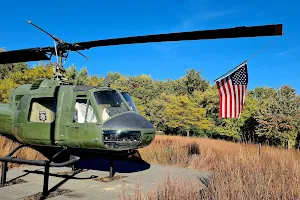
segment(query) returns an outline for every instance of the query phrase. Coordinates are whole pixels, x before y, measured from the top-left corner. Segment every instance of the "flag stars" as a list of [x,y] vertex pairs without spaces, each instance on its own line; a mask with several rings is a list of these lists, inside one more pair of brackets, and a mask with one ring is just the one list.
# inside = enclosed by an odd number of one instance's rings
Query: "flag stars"
[[246,69],[247,66],[245,65],[239,69],[231,75],[231,78],[234,85],[247,85],[248,81],[248,79]]

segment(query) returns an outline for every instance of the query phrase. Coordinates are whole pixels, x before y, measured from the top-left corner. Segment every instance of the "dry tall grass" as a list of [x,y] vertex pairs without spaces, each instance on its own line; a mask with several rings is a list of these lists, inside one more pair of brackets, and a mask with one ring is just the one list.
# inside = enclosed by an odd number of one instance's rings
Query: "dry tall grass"
[[193,180],[187,180],[181,177],[171,177],[167,174],[161,181],[157,187],[151,188],[147,191],[143,193],[141,187],[143,186],[138,183],[136,186],[135,192],[131,195],[126,195],[126,191],[123,186],[123,191],[119,197],[123,200],[131,199],[140,200],[144,199],[151,200],[163,200],[167,199],[178,200],[198,200],[205,197],[199,193],[199,183],[195,183],[195,181]]
[[[160,164],[173,165],[202,170],[214,171],[214,179],[210,184],[209,189],[201,196],[207,199],[300,199],[300,152],[297,150],[287,150],[264,146],[263,145],[261,157],[258,156],[258,145],[242,144],[209,139],[190,138],[175,136],[156,136],[155,141],[149,146],[140,150],[140,154],[144,160],[152,164]],[[133,199],[165,199],[200,199],[199,188],[191,183],[169,179],[168,177],[163,181],[159,187],[151,189],[148,193],[143,195],[138,192]],[[17,145],[10,141],[0,136],[0,157],[7,154]],[[33,159],[41,159],[41,155],[32,149],[24,148],[16,154],[19,157]],[[12,167],[17,165],[9,165]]]
[[[287,150],[264,146],[263,145],[261,157],[259,157],[257,145],[241,144],[210,139],[190,138],[175,136],[157,136],[154,142],[149,146],[140,150],[141,156],[150,163],[155,163],[173,165],[202,170],[214,171],[214,179],[210,184],[209,189],[202,195],[209,199],[300,199],[300,152],[297,150]],[[184,193],[183,189],[195,192],[195,188],[183,187],[189,185],[179,182],[174,182],[169,186],[163,183],[157,190],[164,190],[168,187],[174,187],[181,191],[180,194]],[[167,199],[183,199],[176,192],[171,194]],[[145,196],[152,200],[158,193]],[[191,156],[192,152],[197,153],[199,148],[199,156]],[[200,195],[198,191],[198,195],[194,195],[192,199],[199,199]]]

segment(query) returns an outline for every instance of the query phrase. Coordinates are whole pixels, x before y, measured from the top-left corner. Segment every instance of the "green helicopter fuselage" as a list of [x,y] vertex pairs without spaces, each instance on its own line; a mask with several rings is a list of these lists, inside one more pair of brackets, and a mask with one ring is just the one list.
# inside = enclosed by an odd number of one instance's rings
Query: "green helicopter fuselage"
[[58,80],[38,79],[32,84],[21,85],[10,93],[10,104],[0,104],[0,132],[12,136],[22,143],[36,146],[57,147],[63,147],[96,150],[121,151],[135,149],[147,146],[152,142],[155,136],[155,130],[152,124],[145,118],[139,114],[131,97],[128,93],[113,89],[109,87],[99,87],[75,85],[62,85]]

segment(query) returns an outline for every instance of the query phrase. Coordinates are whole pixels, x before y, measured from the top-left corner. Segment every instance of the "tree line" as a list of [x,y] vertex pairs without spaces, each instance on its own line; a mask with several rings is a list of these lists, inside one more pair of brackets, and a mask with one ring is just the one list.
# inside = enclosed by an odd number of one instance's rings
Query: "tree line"
[[[125,76],[117,72],[109,72],[112,78],[111,88],[120,89],[128,92],[132,95],[140,114],[144,116],[153,123],[157,131],[161,131],[166,134],[179,135],[189,135],[223,139],[235,141],[243,141],[259,143],[264,143],[284,147],[291,146],[289,147],[299,148],[300,132],[300,98],[296,93],[295,89],[288,85],[284,85],[277,90],[269,87],[256,87],[255,89],[247,91],[245,103],[245,107],[239,119],[225,119],[219,118],[219,96],[217,88],[215,84],[212,85],[202,77],[200,72],[194,69],[190,69],[183,73],[183,77],[176,80],[154,80],[148,75],[143,74],[138,76]],[[25,63],[21,63],[0,65],[0,103],[9,103],[9,96],[11,89],[16,88],[18,85],[31,83],[38,78],[51,78],[53,71],[51,64],[44,64],[42,61],[38,66],[30,67]],[[105,77],[93,76],[89,76],[86,68],[84,67],[79,70],[73,65],[66,69],[66,76],[71,83],[82,85],[90,85],[97,86],[101,84]]]

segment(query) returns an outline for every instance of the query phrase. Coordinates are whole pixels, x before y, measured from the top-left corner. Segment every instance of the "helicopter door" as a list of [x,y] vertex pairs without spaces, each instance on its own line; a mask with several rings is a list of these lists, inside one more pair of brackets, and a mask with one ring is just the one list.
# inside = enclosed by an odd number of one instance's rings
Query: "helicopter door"
[[73,106],[73,113],[72,122],[69,123],[68,140],[69,141],[71,146],[76,147],[83,147],[87,146],[91,147],[96,141],[97,135],[101,135],[98,129],[97,128],[97,121],[96,114],[92,105],[91,101],[84,95],[78,95],[75,100],[75,102]]
[[28,115],[27,122],[24,123],[24,135],[26,139],[32,141],[33,143],[40,144],[51,144],[51,137],[54,133],[54,124],[56,108],[55,98],[53,97],[43,97],[39,98],[32,98],[30,102],[30,106],[28,111]]

